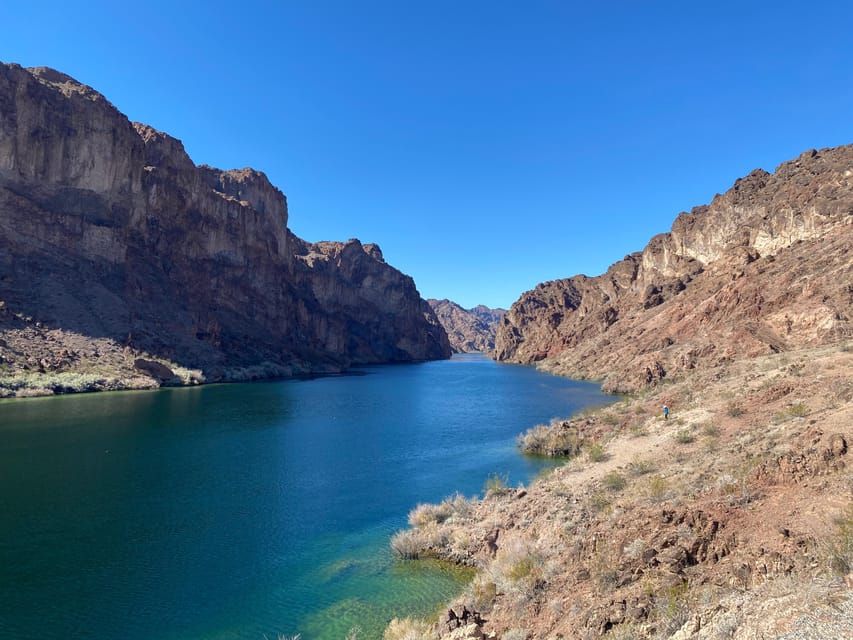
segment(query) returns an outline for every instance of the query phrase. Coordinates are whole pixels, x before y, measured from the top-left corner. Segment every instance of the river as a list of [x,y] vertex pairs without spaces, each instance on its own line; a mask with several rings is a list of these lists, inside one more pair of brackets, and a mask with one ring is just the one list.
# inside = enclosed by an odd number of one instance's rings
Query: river
[[514,445],[515,436],[529,427],[610,400],[594,385],[551,376],[527,367],[497,364],[481,356],[465,355],[442,361],[405,365],[364,367],[350,375],[322,378],[0,401],[0,638],[260,639],[300,633],[303,640],[342,640],[353,625],[361,628],[360,640],[378,638],[390,617],[413,613],[428,615],[463,588],[466,574],[443,565],[394,560],[387,542],[419,502],[435,502],[457,491],[469,496],[480,494],[486,477],[496,472],[514,484],[529,482],[549,461],[522,456]]

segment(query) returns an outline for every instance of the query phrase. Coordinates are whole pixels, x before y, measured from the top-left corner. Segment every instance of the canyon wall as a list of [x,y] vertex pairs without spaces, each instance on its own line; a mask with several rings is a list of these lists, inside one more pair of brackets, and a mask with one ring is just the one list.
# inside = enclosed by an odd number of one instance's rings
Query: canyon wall
[[[0,373],[60,371],[96,365],[105,353],[127,352],[123,362],[134,362],[142,355],[200,371],[199,378],[216,380],[275,375],[339,369],[359,363],[396,362],[450,357],[450,347],[445,333],[428,304],[420,296],[412,279],[385,263],[379,248],[356,241],[309,244],[290,234],[286,198],[261,172],[250,169],[225,171],[193,163],[179,140],[145,125],[131,122],[99,93],[54,70],[0,66]],[[149,374],[135,365],[135,374]]]
[[643,251],[629,255],[597,277],[580,276],[543,283],[523,294],[502,319],[496,334],[496,359],[504,361],[539,364],[544,369],[571,376],[600,379],[610,391],[635,391],[702,364],[721,364],[734,359],[838,340],[851,336],[851,304],[853,300],[853,225],[853,146],[809,151],[779,166],[773,174],[757,169],[706,205],[678,215],[670,232],[653,237]]

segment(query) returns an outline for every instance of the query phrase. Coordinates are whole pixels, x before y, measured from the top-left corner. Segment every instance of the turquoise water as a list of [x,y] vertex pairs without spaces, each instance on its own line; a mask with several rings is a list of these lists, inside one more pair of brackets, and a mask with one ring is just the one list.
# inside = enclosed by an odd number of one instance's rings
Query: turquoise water
[[419,502],[435,502],[454,492],[477,495],[489,473],[508,474],[511,485],[527,481],[548,462],[520,456],[513,443],[516,435],[530,426],[609,400],[594,385],[548,376],[529,368],[497,364],[479,356],[458,356],[449,361],[365,368],[353,375],[307,380],[225,385],[0,402],[0,638],[253,639],[301,633],[304,640],[342,640],[352,626],[362,627],[361,639],[378,638],[390,617],[415,612],[426,616],[461,589],[467,576],[444,565],[394,560],[387,543],[392,533],[405,526],[408,512]]

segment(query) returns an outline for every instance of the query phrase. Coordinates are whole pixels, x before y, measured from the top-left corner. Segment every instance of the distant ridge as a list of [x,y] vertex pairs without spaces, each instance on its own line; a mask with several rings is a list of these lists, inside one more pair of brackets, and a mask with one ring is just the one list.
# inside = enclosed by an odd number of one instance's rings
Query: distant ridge
[[506,310],[502,309],[491,309],[483,305],[479,305],[471,309],[465,309],[458,304],[446,299],[427,299],[447,333],[454,352],[461,353],[480,352],[492,354],[495,344],[495,333],[496,327]]

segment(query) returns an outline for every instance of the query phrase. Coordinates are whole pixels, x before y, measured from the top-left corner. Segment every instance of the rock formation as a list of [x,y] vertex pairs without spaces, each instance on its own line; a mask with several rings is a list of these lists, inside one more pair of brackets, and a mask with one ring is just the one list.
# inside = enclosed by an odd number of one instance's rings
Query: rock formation
[[358,242],[308,244],[288,231],[286,197],[260,172],[250,169],[224,171],[194,164],[178,140],[143,124],[132,123],[99,93],[52,69],[0,65],[0,368],[2,374],[72,372],[108,364],[114,379],[102,383],[106,386],[133,386],[128,375],[163,381],[146,367],[133,366],[140,354],[194,371],[195,380],[223,380],[345,368],[353,364],[447,358],[451,352],[445,332],[409,277],[386,264],[378,247]]
[[538,364],[544,368],[565,375],[603,379],[608,391],[634,391],[701,364],[717,364],[738,358],[834,341],[851,335],[851,303],[853,299],[853,250],[853,145],[831,149],[813,150],[779,166],[773,175],[757,169],[710,203],[677,216],[670,232],[654,237],[643,251],[629,255],[598,277],[577,276],[541,284],[521,296],[499,323],[496,339],[497,360]]
[[455,352],[460,353],[481,352],[490,353],[494,350],[495,342],[495,329],[506,310],[502,309],[491,309],[483,305],[479,305],[471,309],[465,309],[456,303],[446,299],[441,300],[429,299],[428,302],[435,312],[438,319],[447,332],[451,346]]

